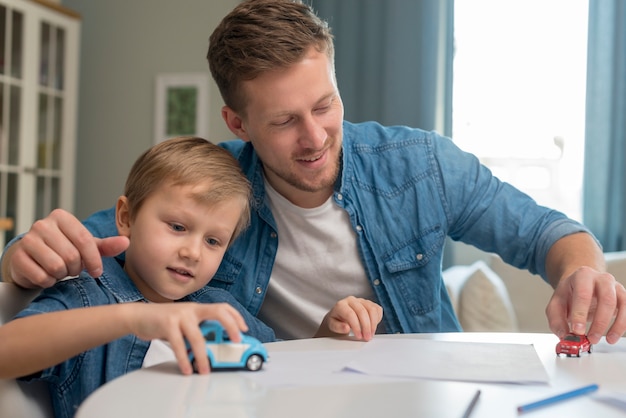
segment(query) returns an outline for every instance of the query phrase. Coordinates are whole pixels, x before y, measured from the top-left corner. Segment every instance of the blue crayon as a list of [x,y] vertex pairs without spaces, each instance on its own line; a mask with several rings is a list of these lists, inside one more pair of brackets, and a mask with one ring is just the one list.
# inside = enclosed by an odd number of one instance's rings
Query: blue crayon
[[517,407],[518,413],[522,413],[542,407],[551,405],[558,402],[570,399],[590,393],[595,391],[599,389],[599,386],[596,384],[592,384],[584,387],[551,397],[538,401]]

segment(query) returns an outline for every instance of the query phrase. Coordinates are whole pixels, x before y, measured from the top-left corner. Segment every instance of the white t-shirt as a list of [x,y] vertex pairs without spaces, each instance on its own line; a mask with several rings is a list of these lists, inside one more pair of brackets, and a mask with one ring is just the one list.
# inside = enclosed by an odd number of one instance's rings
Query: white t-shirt
[[347,212],[335,204],[332,197],[319,207],[308,209],[295,206],[276,191],[265,180],[265,185],[270,207],[277,224],[279,245],[266,296],[258,317],[275,330],[278,339],[310,338],[315,334],[323,318],[339,300],[351,295],[375,301],[375,297],[358,253],[356,232],[352,229]]

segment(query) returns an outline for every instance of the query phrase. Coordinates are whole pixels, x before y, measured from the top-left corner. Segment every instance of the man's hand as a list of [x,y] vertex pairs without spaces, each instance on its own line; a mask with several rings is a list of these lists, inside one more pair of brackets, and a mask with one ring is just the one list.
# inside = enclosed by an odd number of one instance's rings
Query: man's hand
[[69,276],[77,276],[84,268],[94,277],[99,277],[102,273],[102,262],[101,257],[117,255],[128,247],[128,238],[119,236],[102,239],[94,238],[78,219],[68,212],[57,208],[49,216],[34,223],[30,230],[18,241],[8,249],[3,259],[2,268],[2,277],[4,281],[11,282],[26,288],[50,287],[57,281]]
[[[626,289],[610,273],[601,273],[589,267],[581,267],[559,282],[551,299],[546,309],[550,329],[561,339],[569,330],[580,335],[587,333],[588,338],[592,344],[597,344],[605,333],[607,342],[614,344],[626,331]],[[588,331],[586,326],[590,323]]]
[[375,333],[378,323],[381,321],[383,313],[382,307],[369,300],[350,296],[339,301],[324,318],[315,336],[316,337],[322,337],[343,335],[347,335],[352,331],[356,339],[368,341],[372,339]]

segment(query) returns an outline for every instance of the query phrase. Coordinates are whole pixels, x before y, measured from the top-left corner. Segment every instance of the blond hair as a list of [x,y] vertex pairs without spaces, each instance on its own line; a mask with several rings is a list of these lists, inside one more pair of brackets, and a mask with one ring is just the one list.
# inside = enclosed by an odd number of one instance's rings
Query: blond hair
[[242,212],[231,242],[248,226],[250,218],[250,206],[251,188],[238,163],[228,151],[199,137],[176,137],[157,144],[146,151],[135,161],[127,178],[124,193],[128,200],[130,220],[133,220],[148,196],[159,188],[166,184],[178,186],[206,184],[206,188],[194,198],[209,204],[217,204],[227,199],[240,198],[242,203]]
[[300,61],[310,47],[314,47],[320,52],[325,52],[333,64],[334,54],[333,37],[327,23],[319,18],[311,8],[300,1],[288,0],[248,0],[242,2],[225,17],[210,36],[207,57],[211,73],[218,86],[225,104],[237,112],[245,112],[245,99],[241,90],[241,82],[254,79],[264,72],[288,67]]

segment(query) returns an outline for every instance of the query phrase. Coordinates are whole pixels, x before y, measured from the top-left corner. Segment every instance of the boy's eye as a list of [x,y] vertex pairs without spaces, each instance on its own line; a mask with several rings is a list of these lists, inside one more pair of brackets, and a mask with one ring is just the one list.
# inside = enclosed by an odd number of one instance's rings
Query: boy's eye
[[184,231],[186,229],[181,225],[175,224],[171,224],[171,228],[175,231],[180,232]]
[[219,243],[216,239],[212,238],[207,238],[206,241],[209,245],[214,246],[219,245]]

